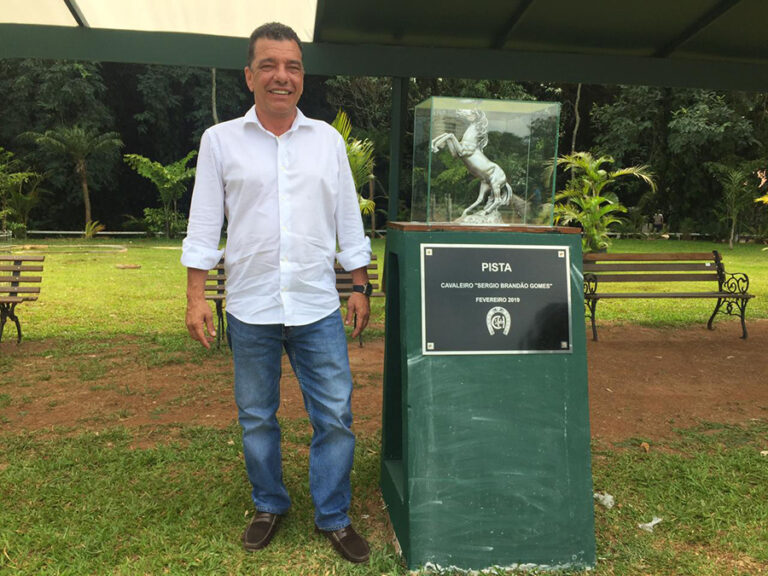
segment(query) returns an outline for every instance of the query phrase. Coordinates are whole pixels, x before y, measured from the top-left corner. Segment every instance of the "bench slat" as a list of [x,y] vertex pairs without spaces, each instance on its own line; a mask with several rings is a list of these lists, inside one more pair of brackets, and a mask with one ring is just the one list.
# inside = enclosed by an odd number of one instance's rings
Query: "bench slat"
[[31,300],[31,298],[27,298],[12,296],[0,296],[0,303],[15,303],[17,304],[25,301],[26,300]]
[[[348,276],[343,276],[337,275],[336,280],[336,285],[337,287],[349,285],[351,286],[353,283],[353,279]],[[376,288],[378,277],[379,276],[375,275],[369,274],[369,282]]]
[[588,262],[599,261],[694,261],[698,260],[713,261],[714,257],[712,252],[703,252],[701,253],[588,253],[583,256],[583,260]]
[[596,274],[599,283],[612,282],[691,282],[702,281],[717,282],[718,278],[716,273],[704,274],[693,274],[689,273],[673,274],[631,274]]
[[0,285],[0,293],[40,293],[40,287],[14,286],[4,286]]
[[37,283],[42,282],[42,277],[36,276],[0,276],[0,283],[5,282],[22,282]]
[[42,272],[44,267],[37,265],[0,265],[0,272]]
[[743,294],[723,292],[693,292],[685,293],[671,292],[667,293],[661,292],[628,293],[618,292],[616,293],[598,293],[584,295],[588,299],[614,299],[623,298],[633,299],[656,298],[736,298],[749,299],[755,296],[749,294]]
[[22,261],[41,262],[45,260],[45,255],[14,255],[0,254],[0,261]]
[[716,269],[714,262],[688,263],[593,263],[585,262],[583,268],[584,272],[606,272],[629,271],[668,271],[672,272],[689,271],[710,271]]

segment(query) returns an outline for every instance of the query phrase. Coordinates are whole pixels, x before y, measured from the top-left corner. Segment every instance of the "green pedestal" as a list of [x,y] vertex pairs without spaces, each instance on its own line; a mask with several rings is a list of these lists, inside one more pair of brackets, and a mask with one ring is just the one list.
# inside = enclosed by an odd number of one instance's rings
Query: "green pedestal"
[[[470,569],[523,565],[589,567],[595,564],[594,522],[589,443],[588,401],[580,236],[567,229],[534,229],[445,227],[392,223],[388,232],[385,270],[387,289],[381,486],[393,527],[410,569],[430,564]],[[498,253],[525,252],[526,247],[548,248],[566,247],[565,277],[569,295],[570,333],[561,350],[531,350],[539,340],[513,345],[514,350],[429,353],[423,333],[424,311],[434,294],[423,294],[425,246],[503,248]],[[477,291],[448,291],[452,283],[444,282],[439,295],[461,293],[474,302],[493,294],[514,292]],[[524,289],[521,300],[510,306],[512,326],[530,306]],[[457,312],[459,325],[439,330],[470,329],[469,323]],[[521,267],[515,262],[515,270],[503,277],[512,281]],[[490,311],[487,329],[493,333]]]

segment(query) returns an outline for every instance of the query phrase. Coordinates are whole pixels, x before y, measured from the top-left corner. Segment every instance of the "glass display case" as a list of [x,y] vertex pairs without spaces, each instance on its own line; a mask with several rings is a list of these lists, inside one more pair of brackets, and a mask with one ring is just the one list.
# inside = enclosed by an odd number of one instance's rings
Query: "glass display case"
[[516,224],[552,226],[555,174],[552,167],[557,155],[560,104],[551,102],[494,100],[434,97],[415,106],[413,180],[411,207],[411,220],[416,222],[476,225],[493,225]]

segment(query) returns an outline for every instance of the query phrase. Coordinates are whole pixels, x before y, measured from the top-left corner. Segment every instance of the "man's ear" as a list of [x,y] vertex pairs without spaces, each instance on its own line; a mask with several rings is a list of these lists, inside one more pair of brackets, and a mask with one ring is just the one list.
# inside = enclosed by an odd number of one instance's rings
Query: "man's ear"
[[250,92],[254,92],[253,81],[253,74],[249,66],[246,66],[244,69],[245,80]]

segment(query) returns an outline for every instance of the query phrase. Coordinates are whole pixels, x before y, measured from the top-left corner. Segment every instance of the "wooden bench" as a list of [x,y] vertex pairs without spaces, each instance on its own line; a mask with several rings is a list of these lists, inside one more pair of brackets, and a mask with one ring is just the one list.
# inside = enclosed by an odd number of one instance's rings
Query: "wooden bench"
[[[749,279],[745,273],[726,273],[719,251],[700,253],[587,253],[583,259],[585,308],[592,325],[593,340],[597,341],[596,312],[598,301],[606,299],[652,299],[673,298],[682,299],[707,298],[716,300],[715,306],[707,324],[708,329],[712,329],[713,320],[718,313],[737,316],[741,319],[743,338],[747,338],[745,312],[748,302],[754,296],[748,293]],[[659,290],[663,287],[669,288],[674,282],[697,283],[706,284],[706,289],[681,291]],[[624,284],[640,285],[640,291],[614,291],[613,288]]]
[[0,254],[0,341],[8,318],[15,323],[17,331],[17,344],[22,341],[22,332],[20,322],[16,312],[17,305],[23,302],[37,300],[40,290],[41,276],[30,276],[25,274],[32,272],[43,272],[42,263],[45,257],[40,255],[32,256],[24,255]]
[[216,266],[208,272],[205,285],[205,299],[214,302],[215,306],[217,320],[216,333],[216,337],[217,347],[220,347],[221,338],[224,330],[224,306],[226,286],[226,278],[223,257]]
[[[220,347],[221,335],[224,330],[224,315],[226,284],[226,278],[223,258],[216,267],[209,271],[205,285],[206,299],[215,303],[217,322],[217,346]],[[352,293],[352,279],[351,274],[340,267],[337,262],[334,268],[336,275],[336,288],[341,298],[346,300]],[[385,295],[381,290],[381,282],[379,277],[377,255],[371,254],[371,263],[367,266],[369,281],[375,289],[370,297],[380,297]],[[359,337],[359,343],[362,347],[362,333]]]

